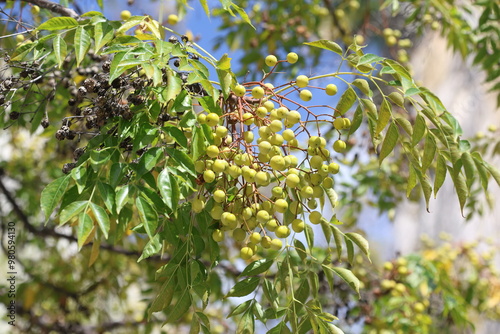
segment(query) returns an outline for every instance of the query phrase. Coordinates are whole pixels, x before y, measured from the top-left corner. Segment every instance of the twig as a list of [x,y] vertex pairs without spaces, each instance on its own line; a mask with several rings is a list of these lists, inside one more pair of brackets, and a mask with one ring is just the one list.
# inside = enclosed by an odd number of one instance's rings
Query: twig
[[74,18],[78,18],[79,16],[73,9],[67,8],[59,4],[50,1],[44,0],[21,0],[25,2],[31,3],[40,7],[61,15]]

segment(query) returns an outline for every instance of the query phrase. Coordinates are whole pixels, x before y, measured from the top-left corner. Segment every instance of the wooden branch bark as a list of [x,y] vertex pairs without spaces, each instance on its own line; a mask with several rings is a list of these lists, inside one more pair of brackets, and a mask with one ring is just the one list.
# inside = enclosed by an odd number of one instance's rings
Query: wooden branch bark
[[78,18],[79,16],[73,9],[67,8],[57,3],[51,2],[53,1],[43,0],[21,0],[35,5],[61,15],[70,17],[74,18]]

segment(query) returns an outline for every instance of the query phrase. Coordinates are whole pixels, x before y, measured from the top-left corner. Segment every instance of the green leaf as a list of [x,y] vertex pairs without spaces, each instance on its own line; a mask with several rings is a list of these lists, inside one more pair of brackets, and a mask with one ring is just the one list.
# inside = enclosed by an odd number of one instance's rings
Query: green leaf
[[342,256],[342,239],[343,233],[336,227],[332,225],[330,225],[331,229],[332,230],[336,246],[337,255],[340,260]]
[[143,251],[141,255],[137,261],[138,262],[142,261],[144,259],[148,258],[153,255],[158,253],[161,249],[162,248],[162,244],[160,241],[160,236],[161,235],[157,234],[153,237],[155,238],[150,239],[146,245],[144,247]]
[[60,213],[59,224],[61,225],[65,223],[71,219],[76,216],[88,205],[88,201],[77,201],[71,203],[64,208]]
[[76,29],[74,40],[74,44],[75,54],[77,62],[76,66],[78,67],[84,58],[87,54],[91,44],[91,38],[89,34],[82,25]]
[[297,253],[302,260],[303,262],[307,257],[306,248],[304,244],[299,240],[297,239],[293,239],[294,247]]
[[173,298],[175,291],[175,284],[173,279],[169,278],[163,284],[158,294],[152,303],[148,311],[148,320],[152,313],[160,311],[169,306]]
[[462,216],[465,217],[463,213],[463,209],[465,205],[466,200],[468,196],[468,191],[465,179],[463,175],[460,171],[461,170],[454,170],[450,167],[448,166],[449,171],[455,187],[455,191],[456,191],[460,206]]
[[236,331],[236,334],[252,334],[254,333],[255,321],[253,314],[250,309],[248,311],[244,313],[238,324]]
[[206,15],[208,16],[206,17],[210,17],[210,12],[209,7],[207,1],[208,0],[199,0],[201,5],[204,10]]
[[235,307],[228,315],[226,318],[230,318],[230,317],[238,315],[248,310],[249,307],[253,304],[254,300],[248,300],[244,302]]
[[411,192],[417,184],[417,176],[415,168],[412,163],[409,166],[409,174],[407,182],[406,196],[409,197],[410,197]]
[[112,26],[106,22],[98,22],[94,27],[94,36],[95,50],[98,51],[109,42],[114,38],[114,31]]
[[176,177],[168,168],[164,168],[158,176],[157,182],[158,184],[158,188],[165,204],[173,211],[171,212],[176,212],[180,197],[180,193],[179,188]]
[[101,207],[91,202],[90,201],[90,206],[100,228],[106,240],[108,238],[108,234],[110,229],[110,222],[109,217],[105,210]]
[[483,164],[486,169],[487,169],[499,186],[500,186],[500,174],[499,170],[485,161],[483,161]]
[[399,132],[397,126],[393,123],[391,123],[384,139],[380,153],[379,159],[379,163],[383,163],[382,162],[393,150],[399,138]]
[[317,40],[319,41],[308,42],[304,43],[304,44],[332,51],[340,55],[344,54],[343,53],[343,49],[336,43],[332,41],[326,40]]
[[227,53],[226,53],[220,58],[222,59],[218,60],[216,64],[218,69],[224,70],[230,70],[231,66],[231,58],[229,58]]
[[360,126],[362,122],[363,118],[363,111],[361,107],[361,106],[358,105],[353,116],[352,123],[351,121],[351,126],[349,129],[349,136],[356,132],[357,130]]
[[170,158],[172,159],[186,172],[195,177],[197,176],[194,167],[194,163],[190,157],[185,153],[179,150],[172,148],[167,148],[165,149]]
[[426,204],[426,210],[429,211],[429,200],[432,193],[432,186],[431,186],[426,174],[420,172],[420,170],[415,169],[415,171],[419,180]]
[[422,172],[425,173],[425,172],[432,163],[434,160],[435,155],[437,147],[436,144],[434,137],[431,133],[428,133],[426,137],[422,162]]
[[376,129],[376,134],[380,133],[386,126],[389,122],[391,118],[392,114],[392,108],[390,103],[384,98],[382,103],[381,106]]
[[63,38],[62,39],[61,35],[57,35],[53,40],[53,44],[54,54],[58,63],[59,68],[61,68],[62,64],[65,59],[67,55],[67,45]]
[[378,62],[384,60],[385,58],[372,54],[364,54],[366,55],[361,56],[358,62],[358,66],[361,65],[370,63],[374,62]]
[[79,217],[78,228],[77,232],[78,248],[80,250],[91,233],[94,227],[94,224],[90,216],[86,213],[82,213]]
[[147,200],[141,197],[137,197],[136,202],[136,206],[138,210],[140,218],[149,237],[152,239],[156,231],[158,224],[158,215],[157,213]]
[[314,245],[314,232],[310,224],[305,224],[305,230],[304,230],[306,238],[307,243],[309,248],[312,249]]
[[167,68],[166,75],[167,73],[167,78],[165,98],[166,102],[168,102],[171,100],[175,100],[176,98],[180,93],[182,89],[182,83],[181,79],[177,76],[175,74],[171,69]]
[[359,294],[360,281],[359,280],[350,270],[340,267],[332,267],[334,268],[327,267],[332,270],[347,283],[354,290]]
[[182,291],[182,294],[175,305],[172,308],[172,312],[168,315],[167,319],[169,319],[164,323],[168,322],[172,323],[177,321],[188,311],[192,304],[192,298],[190,293],[188,289]]
[[474,152],[470,155],[472,155],[475,165],[476,169],[478,172],[483,190],[486,191],[488,187],[488,178],[489,178],[487,170],[484,166],[482,162],[482,158],[478,152]]
[[142,22],[145,18],[144,16],[133,16],[123,23],[121,27],[117,29],[116,34],[119,35],[123,32],[123,33],[127,31],[133,27],[136,26]]
[[369,259],[370,258],[369,245],[368,241],[361,235],[357,233],[351,232],[347,233],[345,233],[345,236],[355,243],[368,258]]
[[413,131],[411,123],[403,116],[398,116],[400,115],[396,116],[395,115],[395,120],[396,124],[403,128],[403,129],[408,135],[411,138],[413,134]]
[[352,264],[353,264],[354,258],[354,251],[353,242],[348,238],[344,236],[347,252],[347,258],[349,263]]
[[288,327],[285,321],[281,321],[283,322],[278,323],[275,327],[271,328],[266,334],[290,334],[292,333]]
[[167,134],[174,138],[176,142],[180,145],[185,148],[188,148],[188,141],[183,131],[182,131],[178,128],[172,125],[171,126],[167,125],[167,126],[163,128],[166,134]]
[[98,182],[97,185],[102,199],[106,207],[110,213],[114,214],[115,210],[115,189],[108,184],[100,182]]
[[437,193],[443,184],[445,180],[447,171],[446,161],[444,157],[440,154],[438,154],[436,169],[435,173],[434,186],[434,197],[436,198]]
[[70,175],[66,175],[55,180],[45,187],[41,194],[41,209],[45,212],[46,223],[54,210],[56,206],[61,199],[64,194],[67,187],[69,183]]
[[342,95],[340,98],[338,103],[336,107],[336,111],[339,115],[343,115],[344,114],[351,108],[355,101],[357,96],[353,88],[349,87]]
[[274,262],[272,259],[260,259],[249,264],[243,271],[239,276],[241,277],[244,276],[255,276],[265,272],[266,271],[271,267]]
[[233,286],[225,297],[242,297],[254,292],[257,287],[259,283],[260,279],[259,277],[248,277],[237,283]]
[[367,80],[358,78],[359,79],[355,79],[352,83],[352,85],[358,88],[363,93],[370,97],[372,97],[373,93],[370,88]]
[[50,30],[48,31],[66,29],[76,27],[79,25],[77,21],[73,18],[69,17],[54,17],[43,23],[36,29],[41,30]]

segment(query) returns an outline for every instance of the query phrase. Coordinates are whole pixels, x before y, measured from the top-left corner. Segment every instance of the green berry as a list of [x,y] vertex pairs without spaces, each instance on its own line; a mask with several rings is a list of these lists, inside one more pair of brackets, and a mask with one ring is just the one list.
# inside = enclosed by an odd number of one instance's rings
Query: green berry
[[239,84],[234,87],[233,92],[235,95],[240,97],[244,96],[246,92],[246,88],[242,85],[239,85]]
[[293,64],[297,62],[299,57],[298,56],[295,52],[290,52],[289,54],[288,52],[287,59],[286,57],[288,63]]
[[206,116],[206,124],[207,124],[211,127],[212,127],[218,124],[220,119],[219,116],[215,113],[211,113]]
[[312,95],[311,91],[305,89],[301,91],[299,95],[301,100],[305,101],[306,102],[311,100],[312,99]]
[[265,59],[265,64],[270,67],[274,67],[276,65],[278,61],[276,57],[277,56],[272,55],[268,55]]
[[264,89],[262,87],[258,86],[257,86],[253,88],[251,93],[254,98],[259,99],[263,97],[264,97]]
[[326,94],[332,96],[336,94],[338,90],[337,86],[334,84],[328,84],[326,87]]
[[301,88],[307,87],[309,82],[309,78],[307,76],[303,75],[299,75],[296,79],[296,85]]

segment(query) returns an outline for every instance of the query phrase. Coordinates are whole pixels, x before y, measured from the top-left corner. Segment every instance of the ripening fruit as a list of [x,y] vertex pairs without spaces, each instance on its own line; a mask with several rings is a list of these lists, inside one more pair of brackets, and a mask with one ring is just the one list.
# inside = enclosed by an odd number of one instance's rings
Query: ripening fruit
[[168,17],[167,21],[169,25],[174,25],[178,23],[179,21],[179,20],[178,16],[174,14],[170,14]]
[[256,109],[256,115],[261,118],[262,118],[266,117],[268,113],[268,109],[265,107],[260,107]]
[[323,162],[323,157],[322,157],[318,155],[314,155],[310,160],[310,164],[311,168],[318,169],[322,166]]
[[312,95],[311,91],[305,89],[301,91],[299,95],[300,99],[306,102],[311,100],[312,99]]
[[294,174],[289,174],[291,175],[287,175],[286,180],[286,185],[289,187],[293,188],[299,185],[300,181],[300,180],[299,176]]
[[247,234],[242,228],[237,228],[233,230],[232,235],[233,239],[238,242],[242,242],[246,238]]
[[270,127],[271,131],[276,133],[277,132],[281,131],[283,128],[283,123],[279,120],[273,120],[269,125],[269,129]]
[[299,75],[296,79],[296,85],[301,88],[306,88],[309,82],[309,78],[307,76],[303,75]]
[[258,171],[260,172],[257,172],[254,178],[256,184],[260,186],[266,186],[270,184],[271,178],[270,180],[270,175],[266,172],[262,171]]
[[346,143],[342,140],[338,140],[334,143],[333,147],[335,151],[340,153],[345,151],[346,147]]
[[273,232],[275,231],[278,226],[276,219],[270,219],[265,223],[265,227],[268,231]]
[[323,181],[322,183],[323,187],[327,189],[332,188],[333,188],[334,182],[332,178],[330,177],[326,177]]
[[233,92],[235,95],[241,97],[245,95],[246,91],[245,87],[243,85],[239,85],[239,84],[234,87]]
[[228,129],[224,126],[217,126],[215,134],[219,137],[221,138],[226,137],[228,133]]
[[283,189],[284,188],[280,187],[277,186],[272,188],[272,195],[276,198],[281,198],[283,195]]
[[32,14],[35,15],[40,13],[40,7],[36,5],[34,6],[32,6],[30,11],[31,11]]
[[295,52],[291,52],[289,53],[288,54],[286,58],[288,63],[293,64],[297,62],[299,57],[298,56]]
[[192,210],[196,213],[200,213],[205,207],[205,202],[201,199],[199,198],[195,198],[192,202]]
[[218,124],[220,119],[218,115],[215,113],[209,113],[206,117],[206,123],[211,127],[212,127]]
[[232,225],[237,222],[237,219],[235,215],[229,212],[224,212],[221,216],[221,221],[223,225],[228,226]]
[[213,231],[212,236],[213,240],[217,242],[220,242],[224,240],[224,232],[219,229],[217,229]]
[[271,243],[272,239],[268,236],[264,236],[261,241],[261,246],[265,249],[269,249],[271,247]]
[[391,35],[392,36],[387,36],[386,39],[386,44],[389,46],[393,46],[397,44],[397,38],[395,36]]
[[209,157],[214,158],[218,156],[219,155],[219,151],[218,147],[214,145],[211,145],[207,147],[206,152]]
[[211,169],[216,173],[221,173],[225,171],[228,166],[228,165],[227,161],[219,159],[216,159],[212,165]]
[[226,195],[224,191],[220,189],[219,189],[215,191],[214,190],[213,197],[215,201],[215,202],[220,203],[224,202],[226,199]]
[[251,93],[254,98],[259,99],[263,97],[264,95],[264,89],[262,87],[258,86],[257,86],[253,88]]
[[203,178],[206,183],[211,183],[215,180],[216,176],[214,172],[211,170],[205,170],[203,174]]
[[290,233],[290,229],[286,226],[282,225],[283,226],[279,226],[275,231],[276,236],[279,238],[285,238],[289,236],[291,232]]
[[303,211],[303,206],[300,202],[296,201],[292,201],[289,205],[289,209],[291,213],[296,214],[294,215],[301,214]]
[[240,251],[240,256],[243,260],[247,260],[251,258],[254,254],[254,252],[252,248],[248,247],[243,247]]
[[286,119],[289,123],[293,125],[299,122],[300,122],[301,118],[301,114],[297,111],[296,110],[292,110],[286,115]]
[[286,211],[288,208],[288,203],[286,200],[282,199],[277,199],[274,204],[274,208],[276,212],[282,213],[286,212]]
[[122,10],[124,11],[121,11],[120,15],[121,19],[125,21],[126,20],[127,20],[132,16],[130,11],[126,10]]
[[309,219],[312,224],[319,224],[321,221],[323,217],[322,217],[321,213],[317,211],[310,212]]
[[288,130],[283,131],[282,135],[285,140],[288,141],[289,141],[295,138],[295,134],[294,133],[291,129],[286,129]]
[[22,43],[25,39],[24,35],[20,34],[19,33],[16,37],[16,42],[18,43]]
[[284,158],[280,156],[276,155],[271,158],[270,163],[271,167],[276,170],[281,171],[285,170],[286,168],[286,166]]
[[334,84],[328,84],[326,87],[326,94],[332,96],[336,94],[338,90],[337,86]]
[[416,302],[414,305],[414,309],[416,313],[420,313],[424,312],[425,308],[424,304],[420,302]]
[[210,211],[210,215],[213,219],[220,220],[221,216],[223,213],[224,212],[222,207],[217,205],[215,205]]
[[387,271],[392,271],[394,267],[392,262],[385,262],[383,266],[383,268]]
[[267,211],[263,210],[259,210],[257,213],[256,217],[259,222],[259,223],[263,224],[269,221],[270,217],[269,213]]
[[273,250],[280,250],[282,248],[283,244],[281,240],[276,238],[277,239],[272,239],[270,246]]
[[277,56],[272,55],[268,55],[265,59],[265,64],[270,67],[274,67],[276,65],[278,61],[276,57]]
[[328,165],[328,171],[333,174],[337,174],[339,172],[340,166],[336,163],[333,162]]
[[309,199],[313,197],[313,188],[309,186],[303,186],[300,193],[303,198],[305,198]]
[[262,236],[257,232],[253,232],[250,236],[250,238],[249,239],[252,244],[259,244],[261,242],[262,238]]
[[294,219],[292,222],[292,227],[293,231],[297,233],[301,233],[305,228],[305,224],[303,220],[299,219]]
[[246,143],[252,143],[254,139],[254,133],[251,131],[246,131],[243,133],[243,137]]

